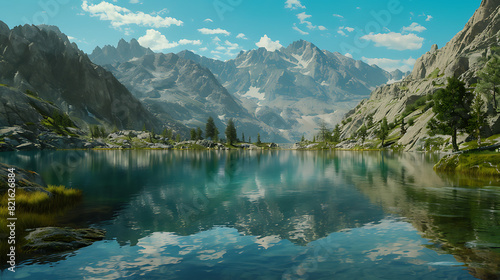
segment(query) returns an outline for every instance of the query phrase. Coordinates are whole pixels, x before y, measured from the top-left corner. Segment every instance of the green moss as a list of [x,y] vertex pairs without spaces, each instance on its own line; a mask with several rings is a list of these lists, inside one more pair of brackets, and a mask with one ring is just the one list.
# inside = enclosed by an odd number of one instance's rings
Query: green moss
[[439,77],[440,69],[438,68],[437,67],[434,71],[427,76],[427,79],[434,79]]
[[500,153],[485,152],[483,153],[470,153],[455,155],[450,155],[443,158],[434,166],[434,170],[440,172],[448,172],[457,173],[480,176],[500,176]]

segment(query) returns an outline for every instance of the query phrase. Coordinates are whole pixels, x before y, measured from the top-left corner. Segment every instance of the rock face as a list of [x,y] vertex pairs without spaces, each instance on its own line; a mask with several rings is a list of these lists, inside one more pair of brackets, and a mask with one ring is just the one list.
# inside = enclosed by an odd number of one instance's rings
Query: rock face
[[[149,112],[141,104],[111,73],[92,63],[84,53],[77,48],[76,44],[72,44],[65,35],[61,33],[57,27],[47,26],[33,26],[27,25],[15,27],[11,31],[4,23],[0,23],[0,83],[9,85],[23,92],[29,90],[37,94],[40,98],[52,102],[63,111],[69,114],[79,125],[96,124],[104,124],[111,127],[140,129],[144,124],[150,129],[154,128],[159,129],[164,125]],[[169,126],[168,122],[165,126]]]
[[16,189],[21,189],[32,192],[39,191],[43,192],[48,193],[45,189],[47,186],[43,179],[38,173],[13,166],[0,163],[0,195],[7,191],[8,187],[7,183],[8,181],[8,174],[11,173],[8,169],[15,168]]
[[87,229],[75,229],[67,228],[46,227],[42,228],[38,228],[28,234],[25,238],[27,242],[23,247],[23,250],[27,251],[31,254],[48,254],[69,251],[88,246],[97,241],[104,239],[105,235],[105,231],[91,228]]
[[[386,117],[389,123],[399,120],[406,107],[420,98],[433,93],[446,85],[448,77],[457,77],[466,83],[468,87],[477,82],[477,72],[482,68],[482,62],[489,52],[490,47],[499,44],[500,36],[500,2],[483,0],[482,4],[463,29],[449,42],[440,50],[436,44],[432,46],[431,50],[418,59],[410,76],[400,82],[378,88],[372,92],[370,98],[361,102],[357,107],[344,118],[345,124],[342,128],[342,137],[348,138],[355,134],[363,124],[368,125],[370,118],[375,125],[368,130],[369,138],[376,138],[376,132],[382,119]],[[405,146],[405,150],[413,150],[422,149],[425,143],[432,140],[428,133],[427,124],[435,116],[429,106],[422,107],[410,113],[405,119],[407,126],[407,132],[398,140],[396,144]],[[499,116],[490,116],[488,121],[492,126],[484,131],[491,135],[500,133],[500,128],[493,125],[499,122]],[[387,138],[399,137],[401,132],[396,130]],[[458,142],[465,140],[466,135],[459,135]],[[446,142],[449,136],[440,136]],[[411,125],[407,125],[410,120],[415,123]]]
[[474,68],[479,66],[477,58],[483,56],[483,53],[492,45],[498,45],[499,41],[498,33],[500,24],[499,3],[494,0],[483,0],[479,8],[468,22],[462,31],[457,34],[441,49],[437,50],[437,45],[434,45],[430,51],[418,59],[409,79],[419,79],[424,78],[437,68],[442,72],[447,70],[446,75],[449,76],[453,75],[457,77],[463,74],[472,67],[472,71],[476,70]]

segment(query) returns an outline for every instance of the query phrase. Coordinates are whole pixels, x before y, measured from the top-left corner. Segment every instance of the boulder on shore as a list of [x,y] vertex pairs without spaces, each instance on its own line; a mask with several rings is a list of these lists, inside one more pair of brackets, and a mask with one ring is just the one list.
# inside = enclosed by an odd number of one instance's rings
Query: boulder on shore
[[97,241],[104,239],[106,231],[92,228],[84,229],[58,228],[59,227],[44,227],[42,228],[38,228],[28,234],[25,238],[27,242],[23,247],[23,250],[33,254],[44,253],[56,253],[74,250],[88,246]]

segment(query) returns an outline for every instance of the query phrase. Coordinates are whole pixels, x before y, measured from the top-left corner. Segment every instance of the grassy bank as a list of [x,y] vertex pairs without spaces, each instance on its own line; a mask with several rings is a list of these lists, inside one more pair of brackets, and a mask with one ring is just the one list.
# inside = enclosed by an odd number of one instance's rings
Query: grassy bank
[[[42,191],[27,192],[20,188],[16,189],[15,203],[16,231],[16,245],[19,251],[24,242],[24,237],[27,233],[27,229],[57,225],[57,217],[64,213],[64,211],[82,199],[82,191],[73,189],[62,186],[49,186]],[[10,217],[8,206],[8,193],[4,193],[0,195],[0,236],[9,236],[9,229],[7,226],[7,217]],[[2,252],[2,260],[9,246],[6,241],[0,244],[0,252]]]
[[434,167],[434,170],[439,172],[456,173],[478,176],[500,176],[500,153],[492,152],[483,152],[479,153],[469,153],[444,156]]

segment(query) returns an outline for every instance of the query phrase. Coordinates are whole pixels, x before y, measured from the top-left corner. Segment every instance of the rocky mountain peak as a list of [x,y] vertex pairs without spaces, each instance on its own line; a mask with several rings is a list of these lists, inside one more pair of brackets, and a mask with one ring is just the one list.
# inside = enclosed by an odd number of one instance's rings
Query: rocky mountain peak
[[107,45],[102,48],[96,48],[88,57],[95,63],[101,65],[120,63],[126,62],[132,59],[155,53],[151,49],[142,47],[136,39],[133,39],[129,42],[125,41],[123,38],[118,42],[117,47]]
[[462,30],[451,39],[443,48],[438,50],[437,46],[433,46],[431,50],[418,59],[410,77],[413,79],[421,79],[426,77],[435,71],[446,76],[461,76],[467,72],[474,73],[476,68],[479,67],[479,62],[482,56],[482,52],[491,46],[499,43],[500,17],[500,0],[484,0],[476,11]]
[[2,21],[0,21],[0,35],[8,36],[8,35],[10,31],[10,30],[7,24],[6,24]]

